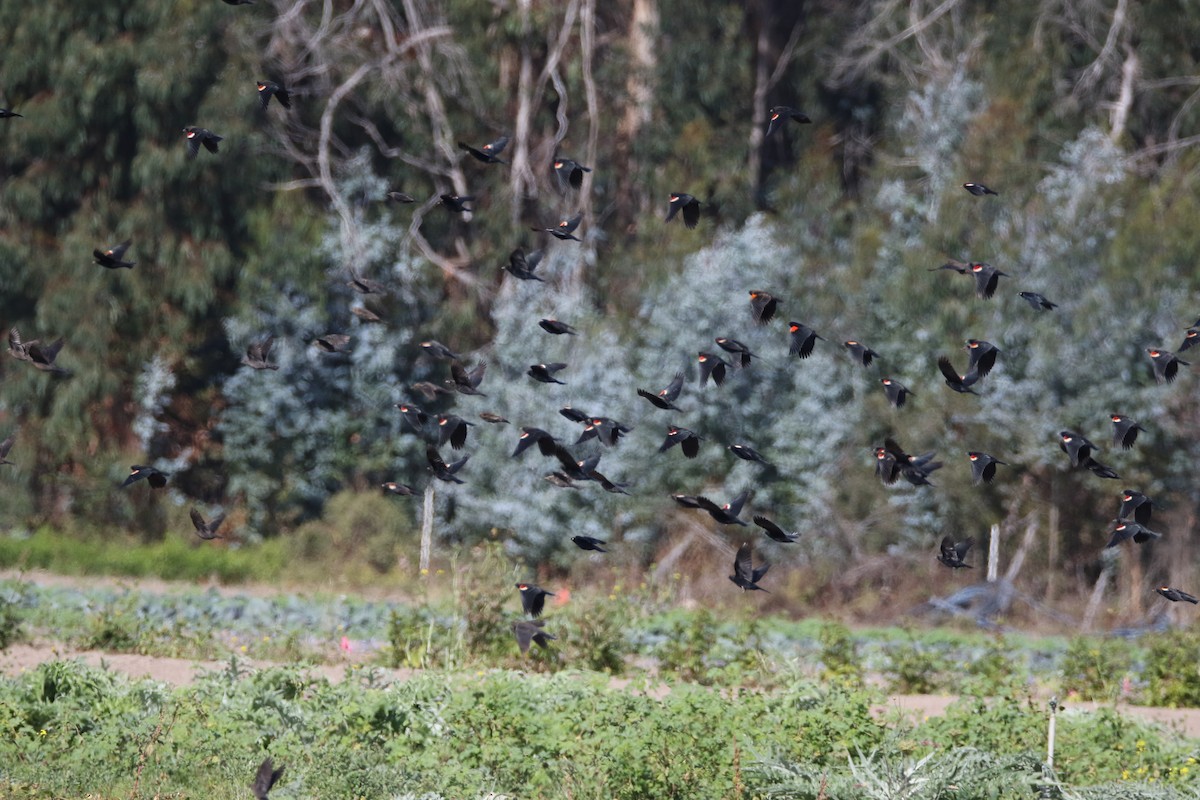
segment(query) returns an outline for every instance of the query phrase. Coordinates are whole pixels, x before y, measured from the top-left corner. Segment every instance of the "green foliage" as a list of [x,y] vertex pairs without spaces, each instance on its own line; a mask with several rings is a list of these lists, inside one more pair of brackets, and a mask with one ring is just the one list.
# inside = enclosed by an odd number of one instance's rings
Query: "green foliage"
[[22,624],[22,615],[20,610],[23,599],[19,591],[6,587],[0,591],[0,652],[6,649],[11,645],[20,641],[24,636]]
[[1128,677],[1133,664],[1132,647],[1121,639],[1085,637],[1071,639],[1061,664],[1062,684],[1064,691],[1076,694],[1080,699],[1114,701],[1120,696],[1124,682]]
[[820,627],[819,640],[821,648],[820,658],[822,665],[821,677],[823,681],[847,688],[861,687],[863,683],[863,668],[856,643],[849,629],[839,623],[826,623]]
[[1145,664],[1140,676],[1147,681],[1144,702],[1155,706],[1200,708],[1200,633],[1192,629],[1156,634],[1142,641],[1147,645]]
[[914,631],[910,630],[906,632],[906,641],[893,643],[887,652],[888,661],[883,671],[888,680],[889,691],[902,694],[931,694],[946,687],[948,662],[937,646],[921,641]]

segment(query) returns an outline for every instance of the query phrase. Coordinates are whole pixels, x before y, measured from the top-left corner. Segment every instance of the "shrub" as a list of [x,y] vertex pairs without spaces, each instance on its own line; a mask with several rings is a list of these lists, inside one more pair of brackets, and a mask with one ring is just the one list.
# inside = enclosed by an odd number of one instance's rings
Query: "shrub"
[[1064,656],[1061,670],[1064,691],[1074,693],[1082,700],[1115,701],[1120,695],[1123,683],[1132,666],[1132,648],[1126,641],[1114,639],[1099,639],[1091,637],[1075,637],[1069,644]]
[[1146,702],[1152,705],[1174,707],[1200,707],[1200,634],[1193,631],[1170,631],[1147,638],[1148,648],[1143,676],[1148,682],[1146,693]]

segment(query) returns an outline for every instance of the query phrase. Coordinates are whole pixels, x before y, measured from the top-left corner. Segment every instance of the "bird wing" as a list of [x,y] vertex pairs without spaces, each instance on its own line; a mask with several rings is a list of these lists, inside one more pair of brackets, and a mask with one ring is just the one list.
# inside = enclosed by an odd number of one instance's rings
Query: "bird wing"
[[685,377],[683,372],[679,371],[675,375],[670,385],[659,394],[669,402],[674,402],[680,395]]
[[698,224],[700,213],[700,202],[692,197],[683,207],[683,215],[685,226],[690,229],[694,229]]
[[208,524],[196,508],[193,507],[190,511],[190,517],[193,525],[198,532],[206,532],[208,529]]
[[750,489],[745,489],[728,504],[727,510],[729,514],[735,517],[739,516],[742,508],[749,497]]
[[734,567],[734,575],[748,582],[753,582],[754,571],[752,567],[752,552],[750,542],[743,542],[739,547],[735,556]]

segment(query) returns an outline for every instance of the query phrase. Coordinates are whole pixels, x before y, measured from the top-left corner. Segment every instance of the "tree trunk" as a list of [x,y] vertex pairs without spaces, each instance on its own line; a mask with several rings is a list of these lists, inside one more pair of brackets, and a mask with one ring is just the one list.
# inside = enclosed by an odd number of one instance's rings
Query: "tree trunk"
[[517,0],[518,13],[520,21],[520,44],[517,93],[518,99],[514,130],[514,145],[510,175],[510,185],[513,201],[510,207],[510,223],[513,229],[520,229],[526,199],[537,197],[536,177],[530,166],[530,140],[535,97],[532,56],[530,44],[531,24],[530,19],[532,0]]
[[646,213],[653,203],[647,191],[641,164],[634,149],[643,129],[652,122],[656,93],[657,49],[660,21],[658,0],[634,0],[628,36],[629,69],[626,84],[627,97],[625,111],[618,129],[618,155],[623,166],[618,175],[617,214],[622,221],[633,221]]

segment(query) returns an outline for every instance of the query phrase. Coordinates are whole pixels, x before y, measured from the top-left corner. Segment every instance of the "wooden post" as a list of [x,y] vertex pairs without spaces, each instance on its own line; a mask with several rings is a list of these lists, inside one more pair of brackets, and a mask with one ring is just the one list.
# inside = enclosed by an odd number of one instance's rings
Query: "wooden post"
[[1052,503],[1049,510],[1048,563],[1046,597],[1048,603],[1053,601],[1057,592],[1057,580],[1060,569],[1059,561],[1060,539],[1059,514],[1058,506]]
[[996,582],[998,575],[999,553],[999,540],[1000,526],[997,524],[993,524],[990,529],[988,551],[987,576],[986,580],[990,583]]
[[431,481],[427,486],[424,495],[419,565],[422,575],[427,574],[430,562],[434,509],[434,487]]

